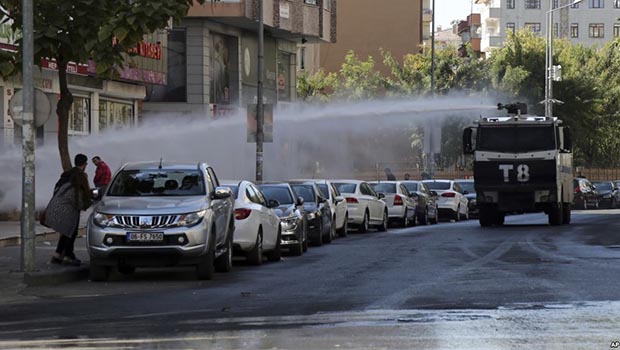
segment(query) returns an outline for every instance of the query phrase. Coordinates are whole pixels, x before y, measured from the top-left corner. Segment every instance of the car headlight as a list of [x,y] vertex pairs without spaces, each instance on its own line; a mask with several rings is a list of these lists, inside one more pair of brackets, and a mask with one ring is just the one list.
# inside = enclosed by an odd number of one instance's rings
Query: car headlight
[[317,216],[315,212],[310,212],[312,213],[308,213],[308,219],[310,220],[314,220],[316,217]]
[[283,218],[281,221],[281,225],[283,230],[295,230],[297,227],[297,217],[292,216],[294,217]]
[[116,225],[113,215],[105,214],[96,212],[93,216],[93,223],[98,226],[103,228],[108,227],[112,227]]
[[204,217],[206,213],[206,209],[201,211],[182,215],[181,216],[177,222],[177,225],[180,226],[189,227],[194,226],[200,223]]

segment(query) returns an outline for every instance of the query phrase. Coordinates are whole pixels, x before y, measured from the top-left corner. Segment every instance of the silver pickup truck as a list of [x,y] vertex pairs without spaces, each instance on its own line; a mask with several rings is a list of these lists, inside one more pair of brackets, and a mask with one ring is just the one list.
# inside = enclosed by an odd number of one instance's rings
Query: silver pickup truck
[[87,246],[90,257],[90,272],[92,281],[102,281],[108,278],[111,268],[115,266],[121,274],[132,274],[136,267],[167,266],[195,266],[198,279],[211,279],[215,270],[226,272],[232,270],[232,246],[234,230],[233,200],[229,189],[220,185],[213,169],[205,163],[142,162],[125,164],[117,171],[102,198],[95,206],[87,224]]

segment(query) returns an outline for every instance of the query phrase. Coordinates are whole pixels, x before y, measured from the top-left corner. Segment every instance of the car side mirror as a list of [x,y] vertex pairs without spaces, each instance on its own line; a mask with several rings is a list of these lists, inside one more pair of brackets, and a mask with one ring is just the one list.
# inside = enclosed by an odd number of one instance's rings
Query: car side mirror
[[280,206],[280,202],[274,199],[270,199],[269,201],[268,199],[268,207],[271,208],[276,208]]
[[383,193],[378,193],[377,196],[379,199],[383,199],[385,198],[385,194]]
[[96,189],[92,189],[91,191],[91,195],[93,199],[99,199],[102,194],[98,188]]
[[325,203],[327,201],[326,198],[319,196],[318,199],[318,203]]
[[430,192],[432,196],[437,197],[438,195],[439,194],[435,191],[432,191]]
[[232,195],[232,191],[227,187],[217,187],[213,193],[211,197],[213,199],[226,199],[231,197]]
[[337,204],[342,202],[345,201],[345,198],[341,196],[336,196],[335,199],[335,203]]
[[304,204],[304,201],[303,197],[298,197],[296,202],[296,206],[300,206]]

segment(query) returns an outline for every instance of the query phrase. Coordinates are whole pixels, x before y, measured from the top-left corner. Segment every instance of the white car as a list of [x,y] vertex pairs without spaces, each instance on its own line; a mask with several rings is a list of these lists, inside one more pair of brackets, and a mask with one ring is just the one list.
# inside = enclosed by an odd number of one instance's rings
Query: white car
[[388,210],[388,217],[390,221],[397,221],[404,227],[416,224],[417,213],[417,202],[410,194],[406,187],[399,181],[374,181],[369,183],[375,192],[384,194],[386,197],[382,200],[386,203]]
[[370,226],[375,226],[380,231],[386,231],[388,223],[388,213],[385,201],[381,201],[381,195],[377,194],[367,182],[356,180],[330,180],[334,185],[345,198],[347,203],[348,219],[348,224],[357,225],[360,232],[367,232]]
[[347,226],[348,217],[347,204],[344,198],[334,184],[328,180],[307,179],[309,180],[294,180],[297,181],[307,181],[314,182],[324,195],[331,209],[332,215],[333,217],[331,221],[335,223],[335,227],[340,237],[346,237],[348,233],[348,224]]
[[424,180],[423,182],[430,190],[435,192],[438,194],[437,205],[441,216],[447,217],[450,220],[459,221],[463,219],[467,220],[469,217],[468,204],[468,200],[464,194],[459,184],[451,180]]
[[281,228],[280,219],[274,209],[280,205],[276,200],[267,201],[261,190],[255,185],[248,181],[223,181],[221,185],[231,189],[234,199],[235,229],[233,239],[233,247],[235,252],[246,256],[248,263],[259,266],[262,262],[262,257],[265,252],[269,261],[279,261],[281,257]]

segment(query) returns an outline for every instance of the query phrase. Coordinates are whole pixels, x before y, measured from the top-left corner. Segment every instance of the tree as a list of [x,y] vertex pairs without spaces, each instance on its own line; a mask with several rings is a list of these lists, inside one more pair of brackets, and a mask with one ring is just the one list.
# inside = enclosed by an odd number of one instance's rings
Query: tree
[[[85,63],[90,60],[95,61],[97,76],[110,78],[118,75],[118,70],[129,63],[128,49],[133,47],[142,40],[145,35],[166,27],[170,19],[179,20],[184,16],[195,1],[189,0],[74,0],[68,1],[36,0],[34,11],[34,60],[38,63],[43,58],[53,59],[57,62],[60,87],[60,97],[56,109],[59,123],[58,144],[62,167],[66,170],[72,167],[68,147],[68,118],[73,99],[67,83],[67,66],[69,62]],[[22,38],[16,41],[19,51],[13,54],[5,52],[0,56],[0,73],[5,77],[18,73],[20,69],[22,57]],[[12,28],[16,33],[22,26],[22,0],[0,0],[0,4],[6,17],[12,21]],[[202,4],[206,0],[196,0]]]
[[317,73],[310,75],[306,73],[300,74],[297,81],[297,87],[298,97],[311,102],[315,101],[328,102],[336,90],[338,85],[338,77],[336,73],[325,73],[325,71],[321,69]]
[[373,57],[369,56],[365,61],[360,60],[353,51],[349,51],[346,56],[340,72],[343,86],[341,94],[350,99],[357,100],[375,97],[380,90],[383,84],[382,79],[379,72],[375,70],[375,63]]

